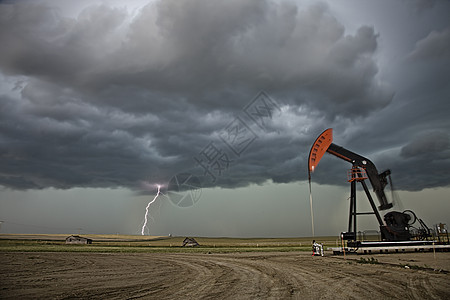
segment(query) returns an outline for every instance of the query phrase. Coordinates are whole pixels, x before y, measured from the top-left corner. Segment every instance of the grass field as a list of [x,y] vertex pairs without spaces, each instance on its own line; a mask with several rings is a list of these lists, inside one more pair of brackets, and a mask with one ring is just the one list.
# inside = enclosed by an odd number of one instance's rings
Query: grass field
[[[218,238],[194,237],[201,246],[195,247],[182,247],[182,243],[185,237],[162,237],[123,235],[82,235],[85,237],[92,239],[93,243],[89,245],[65,244],[65,239],[68,235],[61,234],[57,235],[44,234],[38,235],[34,234],[32,235],[2,234],[0,237],[0,251],[5,252],[91,252],[114,253],[118,252],[137,253],[153,252],[214,253],[244,252],[289,251],[311,251],[311,245],[313,238],[308,237],[296,238]],[[315,239],[326,247],[337,245],[337,237],[317,237]]]

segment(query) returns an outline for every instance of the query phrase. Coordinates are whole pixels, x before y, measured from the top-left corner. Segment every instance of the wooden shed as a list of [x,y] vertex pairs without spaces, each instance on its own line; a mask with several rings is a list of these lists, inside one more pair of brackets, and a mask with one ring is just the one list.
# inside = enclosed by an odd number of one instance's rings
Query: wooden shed
[[181,246],[186,247],[184,246],[194,247],[199,246],[198,242],[193,238],[186,237],[183,242],[183,245]]
[[92,244],[92,239],[87,238],[76,235],[72,235],[66,238],[66,244]]

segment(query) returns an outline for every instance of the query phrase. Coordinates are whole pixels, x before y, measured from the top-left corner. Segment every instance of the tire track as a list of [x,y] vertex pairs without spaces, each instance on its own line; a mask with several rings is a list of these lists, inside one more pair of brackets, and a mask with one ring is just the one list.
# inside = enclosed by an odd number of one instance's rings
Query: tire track
[[334,257],[312,257],[306,253],[241,253],[225,254],[147,253],[143,254],[59,253],[0,253],[0,299],[45,299],[173,299],[184,298],[207,299],[300,299],[309,298],[342,299],[450,299],[450,275],[431,271],[400,268],[393,265],[372,264],[362,264]]

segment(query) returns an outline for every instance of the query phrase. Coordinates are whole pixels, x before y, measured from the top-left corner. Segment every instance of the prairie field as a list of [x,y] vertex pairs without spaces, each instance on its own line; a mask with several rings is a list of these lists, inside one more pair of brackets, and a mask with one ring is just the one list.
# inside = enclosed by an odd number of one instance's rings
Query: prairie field
[[[38,235],[34,234],[21,235],[13,234],[0,234],[0,251],[19,251],[32,252],[36,251],[59,252],[190,252],[240,252],[263,251],[311,251],[312,238],[305,237],[301,238],[220,238],[194,237],[200,246],[196,247],[182,247],[184,237],[115,235],[81,235],[84,237],[92,239],[93,243],[89,245],[71,244],[65,244],[65,238],[70,235],[56,234],[47,235],[43,234]],[[324,247],[337,246],[338,242],[335,237],[321,237],[320,242],[324,244]]]
[[[311,238],[210,238],[194,237],[201,246],[197,247],[181,247],[184,237],[161,237],[106,235],[82,235],[93,240],[92,245],[65,245],[65,238],[69,235],[1,235],[0,236],[0,299],[128,299],[132,298],[149,299],[302,299],[309,298],[332,299],[450,299],[450,252],[403,253],[337,256],[326,250],[323,258],[311,255]],[[337,245],[336,237],[316,237],[317,242],[324,243],[325,248]]]

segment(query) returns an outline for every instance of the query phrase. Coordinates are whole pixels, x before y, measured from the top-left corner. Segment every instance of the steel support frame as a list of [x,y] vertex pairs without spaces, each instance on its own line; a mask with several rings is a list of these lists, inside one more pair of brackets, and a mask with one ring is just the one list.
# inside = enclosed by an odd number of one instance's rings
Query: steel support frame
[[374,214],[376,217],[379,224],[380,228],[384,226],[382,219],[379,213],[374,201],[366,184],[364,180],[359,180],[364,190],[373,211],[369,213],[358,213],[356,203],[356,180],[351,182],[350,201],[349,219],[348,228],[348,232],[352,232],[357,233],[357,216],[360,215]]

